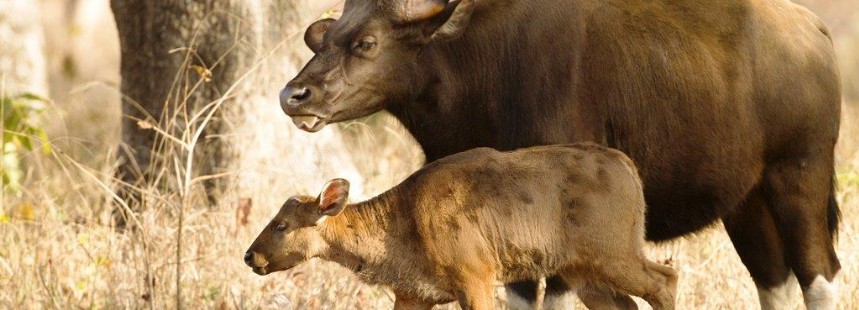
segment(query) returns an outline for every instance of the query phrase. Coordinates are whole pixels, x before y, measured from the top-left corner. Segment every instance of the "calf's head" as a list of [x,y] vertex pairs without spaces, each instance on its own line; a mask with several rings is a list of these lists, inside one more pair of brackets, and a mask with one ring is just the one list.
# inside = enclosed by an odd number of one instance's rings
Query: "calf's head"
[[318,197],[302,196],[294,196],[287,200],[277,214],[263,230],[252,244],[245,254],[244,259],[245,263],[252,268],[255,273],[263,275],[278,271],[290,269],[307,260],[324,253],[328,247],[320,232],[325,221],[328,217],[338,215],[345,207],[347,202],[349,186],[348,181],[341,179],[335,179],[327,182]]
[[320,20],[309,26],[305,34],[305,43],[316,54],[296,77],[281,91],[280,98],[281,107],[299,128],[311,132],[318,131],[328,124],[366,116],[414,96],[421,87],[421,82],[418,74],[422,69],[419,55],[429,43],[450,40],[461,35],[469,23],[473,9],[473,0],[461,0],[450,3],[446,0],[347,0],[340,20],[328,19]]

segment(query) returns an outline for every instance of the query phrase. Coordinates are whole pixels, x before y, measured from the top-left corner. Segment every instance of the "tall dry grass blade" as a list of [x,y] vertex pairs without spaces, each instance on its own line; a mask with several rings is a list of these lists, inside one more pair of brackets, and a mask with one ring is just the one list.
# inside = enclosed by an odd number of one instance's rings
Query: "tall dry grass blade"
[[38,276],[42,287],[45,291],[46,295],[48,295],[52,305],[54,309],[61,309],[56,299],[54,291],[49,286],[45,279],[42,266],[38,266],[37,269]]

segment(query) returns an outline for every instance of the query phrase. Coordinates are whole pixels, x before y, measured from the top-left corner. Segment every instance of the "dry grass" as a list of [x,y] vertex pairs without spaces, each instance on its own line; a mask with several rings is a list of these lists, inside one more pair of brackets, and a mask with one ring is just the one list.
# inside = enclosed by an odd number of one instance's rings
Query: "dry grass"
[[[138,215],[143,228],[139,234],[119,234],[107,226],[107,193],[100,184],[107,182],[111,166],[106,164],[95,170],[78,164],[61,154],[38,169],[52,171],[31,184],[31,190],[18,197],[5,197],[2,210],[12,218],[0,224],[0,308],[138,308],[147,306],[150,299],[155,308],[172,307],[176,289],[175,282],[176,211],[170,203],[158,204]],[[183,296],[191,308],[325,308],[348,309],[355,307],[371,309],[392,307],[391,295],[382,289],[361,284],[345,270],[331,263],[314,261],[288,272],[261,277],[250,272],[241,261],[241,254],[284,197],[267,197],[261,191],[247,226],[237,226],[235,205],[224,205],[212,210],[189,208],[185,221],[182,278]],[[650,248],[651,259],[672,259],[680,274],[678,303],[684,309],[746,309],[758,302],[753,285],[721,227],[719,226],[689,238]],[[839,277],[842,308],[859,303],[859,282],[856,278],[859,244],[856,232],[859,227],[859,187],[857,142],[844,138],[838,148],[841,185],[839,197],[845,215],[838,250],[844,268]],[[369,173],[368,182],[379,184],[371,187],[378,191],[404,177],[409,170],[380,169],[376,174]],[[851,107],[846,110],[844,136],[855,137],[859,132],[859,110]],[[387,154],[387,164],[400,168],[415,164],[397,158],[415,158],[413,154]],[[397,139],[400,135],[366,132],[369,140],[386,138],[385,144]],[[164,197],[169,202],[178,203],[179,197]],[[148,291],[147,280],[153,284],[154,291]],[[370,147],[369,142],[352,147]]]
[[[31,153],[27,189],[21,195],[3,195],[0,207],[0,309],[83,308],[174,308],[177,289],[176,247],[179,208],[185,209],[179,282],[188,308],[370,309],[391,308],[393,295],[380,288],[361,284],[350,273],[336,265],[315,260],[293,270],[263,277],[253,274],[242,262],[242,253],[283,200],[292,193],[272,194],[265,185],[241,194],[254,199],[247,226],[238,219],[236,200],[228,200],[210,210],[201,198],[143,188],[154,199],[149,208],[139,213],[140,229],[135,233],[118,233],[108,225],[112,196],[115,145],[118,141],[118,96],[113,89],[117,79],[115,50],[105,50],[107,63],[79,62],[77,77],[64,76],[66,54],[49,55],[54,73],[51,79],[55,109],[48,117],[52,143],[57,151],[52,157]],[[681,309],[752,309],[757,302],[754,286],[720,224],[682,240],[648,248],[654,260],[671,259],[680,274],[678,303]],[[347,151],[359,155],[352,159],[364,178],[362,199],[380,192],[401,180],[419,166],[421,156],[414,143],[389,116],[379,116],[341,126]],[[844,215],[837,249],[844,268],[838,277],[843,310],[859,303],[859,280],[855,276],[859,268],[859,171],[859,107],[845,104],[842,136],[837,151],[840,188],[838,195]],[[294,191],[309,193],[321,187],[321,180],[296,184]],[[856,46],[848,42],[839,46]]]

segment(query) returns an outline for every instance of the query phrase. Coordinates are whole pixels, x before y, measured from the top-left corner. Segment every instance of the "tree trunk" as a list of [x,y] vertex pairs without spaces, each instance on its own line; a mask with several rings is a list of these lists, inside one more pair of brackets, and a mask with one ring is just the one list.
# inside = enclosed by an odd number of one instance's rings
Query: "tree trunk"
[[33,93],[43,96],[47,96],[47,85],[45,59],[43,51],[44,39],[43,32],[40,22],[40,16],[37,3],[30,0],[2,0],[0,4],[0,42],[0,87],[0,91],[5,92],[1,96],[7,96],[11,97],[24,93]]
[[[314,136],[298,132],[281,112],[277,100],[278,91],[309,54],[300,39],[312,15],[306,10],[322,7],[319,0],[161,0],[110,0],[120,37],[123,117],[122,124],[124,146],[120,148],[119,179],[135,187],[190,194],[180,181],[199,176],[210,176],[202,184],[210,202],[235,201],[239,198],[253,195],[263,188],[269,192],[279,186],[290,186],[294,190],[295,184],[284,180],[313,180],[334,175],[335,170],[357,177],[353,164],[340,145],[336,129]],[[149,199],[135,190],[127,190],[123,196],[134,205],[146,205]],[[199,141],[190,152],[181,145],[192,143],[197,128],[203,128]],[[189,178],[182,172],[190,161],[193,167]],[[199,111],[203,117],[194,118]]]

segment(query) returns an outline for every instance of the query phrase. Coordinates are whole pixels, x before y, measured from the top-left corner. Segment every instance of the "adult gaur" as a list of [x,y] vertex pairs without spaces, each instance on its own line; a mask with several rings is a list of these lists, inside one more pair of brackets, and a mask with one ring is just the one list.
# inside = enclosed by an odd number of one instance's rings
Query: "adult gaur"
[[[832,245],[840,215],[834,196],[833,150],[838,136],[840,116],[840,83],[831,40],[823,23],[808,10],[784,0],[652,0],[459,0],[347,0],[341,20],[322,19],[309,27],[304,40],[316,54],[281,93],[281,106],[299,127],[312,133],[331,123],[350,120],[385,109],[397,117],[418,141],[430,162],[450,154],[481,146],[507,150],[536,145],[592,141],[622,150],[640,167],[648,205],[647,240],[661,241],[689,234],[722,219],[740,256],[757,285],[762,308],[777,308],[783,303],[789,278],[795,275],[810,309],[833,309],[837,300],[831,281],[841,267]],[[588,294],[579,294],[587,305],[613,298],[619,307],[631,305],[628,297],[614,296],[599,287],[587,287]],[[518,296],[533,300],[533,283],[515,283],[507,286]],[[560,281],[549,279],[547,303],[567,290]]]

